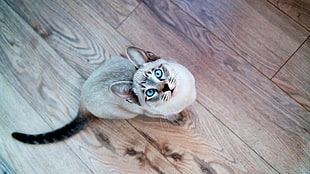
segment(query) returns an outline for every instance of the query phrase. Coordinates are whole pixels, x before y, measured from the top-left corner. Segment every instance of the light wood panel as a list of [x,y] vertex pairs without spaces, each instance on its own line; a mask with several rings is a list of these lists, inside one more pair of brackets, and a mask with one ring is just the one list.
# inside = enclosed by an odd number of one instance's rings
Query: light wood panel
[[144,137],[157,148],[160,153],[164,156],[183,173],[268,173],[277,173],[277,171],[272,168],[251,149],[213,116],[200,104],[197,102],[181,113],[179,118],[177,124],[173,125],[164,120],[160,120],[144,118],[139,118],[129,121],[133,126],[137,128]]
[[[88,3],[80,0],[76,1],[67,0],[49,1],[43,1],[39,3],[34,0],[16,0],[7,0],[7,3],[51,46],[61,57],[65,57],[65,61],[75,69],[85,79],[89,76],[92,71],[106,59],[124,52],[125,45],[131,45],[127,40],[120,35],[102,18],[100,11],[95,14],[90,6],[95,4]],[[79,67],[84,64],[87,68],[87,69]],[[97,6],[97,8],[106,8]]]
[[277,71],[294,52],[306,39],[309,34],[307,31],[278,10],[266,1],[258,0],[247,1],[245,0],[197,0],[193,1],[181,0],[172,0],[188,13],[190,14],[229,46],[232,48],[260,71],[268,77],[271,78]]
[[269,0],[270,2],[280,9],[285,13],[291,17],[299,23],[309,30],[310,30],[310,1],[308,0]]
[[[70,148],[63,143],[56,144],[53,146],[34,146],[17,143],[11,136],[12,131],[21,130],[31,132],[41,132],[40,127],[49,127],[45,122],[34,110],[29,104],[0,73],[0,94],[1,98],[0,103],[0,135],[1,139],[0,148],[0,155],[5,159],[7,164],[3,173],[59,173],[60,170],[64,173],[76,173],[80,172],[85,173],[92,173],[83,162],[72,152]],[[3,165],[2,161],[0,165]]]
[[9,166],[5,160],[0,156],[0,171],[1,173],[12,174],[14,173],[13,169]]
[[[235,137],[231,139],[237,143],[239,148],[246,150],[244,151],[249,151],[248,155],[250,155],[249,157],[245,155],[240,157],[236,155],[238,153],[233,153],[233,158],[238,158],[238,162],[232,162],[230,163],[225,161],[221,162],[224,166],[228,165],[230,170],[237,171],[242,173],[246,171],[272,171],[268,166],[267,164],[260,160],[260,158],[249,149],[239,140]],[[193,158],[189,158],[185,160],[183,160],[183,164],[184,162],[187,163],[192,164],[195,166],[191,168],[196,171],[199,170],[200,172],[200,164],[205,165],[203,161],[203,159],[196,159],[196,163]],[[247,164],[246,163],[242,163],[242,161],[251,161],[252,158],[253,160],[253,164],[258,163],[265,167],[256,168],[253,168]],[[68,20],[73,20],[70,18],[80,18],[85,15],[78,14],[80,15],[63,15],[62,17],[67,19]],[[186,165],[188,166],[183,167],[181,171],[186,173],[190,171],[191,167],[192,166]],[[53,8],[57,8],[58,5],[62,7],[63,9],[67,9],[69,7],[67,7],[63,4],[60,2],[56,2],[60,4],[55,4]],[[80,64],[79,66],[83,69],[82,72],[87,72],[88,66],[84,64]],[[139,153],[137,153],[135,149],[134,151],[129,149],[130,154],[135,155],[141,155],[141,149]],[[32,17],[31,14],[26,13],[22,15],[26,20],[28,17]],[[215,125],[225,129],[219,122],[214,122]],[[77,6],[70,5],[73,6],[72,10],[75,10],[79,12],[80,8],[76,8]],[[106,125],[103,123],[94,124],[96,125],[91,125],[91,127],[97,127],[101,124]],[[214,153],[213,158],[209,158],[209,162],[212,159],[217,159],[216,155],[218,154]],[[163,136],[162,137],[166,135],[166,131],[162,131],[159,135]],[[148,127],[141,128],[141,125],[140,128],[142,130],[146,129],[145,132],[147,132],[148,128]],[[231,148],[224,145],[220,145],[223,146],[219,148]],[[106,33],[102,32],[96,34],[99,35],[103,35]],[[63,42],[62,44],[68,44],[64,47],[70,46],[73,47],[67,43]],[[31,4],[27,7],[28,8],[32,9]],[[109,135],[120,136],[115,133],[113,134]],[[51,43],[52,46],[53,44],[48,39],[47,42]],[[93,16],[90,11],[88,15]],[[122,42],[123,41],[118,41],[121,46]],[[82,76],[87,76],[87,74],[82,74]],[[66,14],[59,11],[58,13],[64,14]],[[87,38],[88,33],[84,34]],[[240,168],[245,168],[244,170],[240,170]],[[33,19],[39,18],[34,16]],[[71,10],[71,14],[75,13]],[[100,21],[101,24],[105,21]],[[17,7],[20,8],[24,8],[26,7]],[[50,21],[46,21],[47,24]],[[130,123],[134,124],[134,121]],[[85,141],[86,138],[82,139]],[[110,149],[109,145],[107,148]],[[239,167],[239,162],[241,163]],[[37,21],[35,22],[39,22],[41,21]],[[100,36],[98,37],[102,37],[104,36]],[[68,57],[64,57],[65,59]],[[220,141],[222,140],[218,140],[216,141]],[[39,9],[41,8],[36,8]],[[76,19],[79,20],[81,19]],[[88,36],[91,37],[93,36]],[[110,124],[105,124],[108,125]],[[226,137],[229,138],[231,137]],[[217,158],[220,159],[222,158]],[[225,164],[228,163],[230,164]]]
[[285,94],[285,93],[233,51],[223,44],[220,40],[172,3],[165,1],[144,1],[120,27],[119,31],[132,41],[136,45],[152,50],[159,55],[175,57],[189,68],[194,74],[197,80],[198,96],[198,101],[211,112],[232,131],[253,149],[259,155],[274,167],[279,173],[305,173],[309,168],[309,154],[310,150],[309,141],[310,114],[306,110]]
[[[25,170],[19,166],[27,168],[27,159],[32,155],[21,153],[28,148],[36,150],[40,153],[39,149],[49,150],[50,156],[55,155],[62,155],[62,146],[68,147],[84,166],[71,170],[78,170],[82,172],[89,169],[91,173],[106,173],[110,172],[129,173],[179,173],[177,169],[173,166],[125,120],[102,120],[96,121],[83,131],[77,135],[64,142],[49,145],[37,146],[28,146],[12,139],[10,136],[12,130],[20,131],[30,133],[44,132],[63,125],[73,118],[77,110],[78,104],[79,90],[84,79],[72,69],[64,60],[60,58],[52,48],[43,40],[16,14],[1,0],[0,5],[1,28],[0,37],[0,48],[1,54],[0,71],[4,77],[38,114],[33,114],[27,110],[23,110],[24,114],[16,120],[19,124],[14,127],[14,124],[7,124],[5,128],[6,131],[1,131],[12,145],[3,148],[4,153],[10,153],[19,154],[18,165],[14,165],[14,170],[19,171]],[[14,122],[16,115],[15,109],[9,109],[1,119],[1,125],[4,125],[8,122]],[[49,163],[49,158],[48,161],[41,160],[39,166],[43,167],[45,171],[40,173],[60,173],[61,168],[50,169],[53,163]],[[56,163],[67,164],[66,167],[70,167],[70,154],[69,156],[53,160]],[[7,104],[17,108],[22,106],[17,105],[12,101]],[[26,170],[29,174],[33,170],[30,165]],[[43,153],[38,158],[38,160],[48,156]],[[4,102],[0,107],[5,107]],[[73,172],[63,172],[66,173],[75,173]],[[47,128],[45,122],[49,125]]]
[[[199,95],[198,101],[185,112],[179,126],[174,126],[163,120],[140,118],[128,121],[114,120],[95,120],[87,129],[63,143],[47,145],[54,150],[69,149],[80,160],[82,171],[76,165],[74,169],[63,169],[71,173],[76,171],[98,173],[191,173],[195,172],[214,173],[276,173],[306,173],[309,168],[309,114],[250,65],[221,42],[211,33],[173,4],[163,1],[145,1],[146,5],[142,4],[125,22],[118,30],[137,45],[163,55],[178,57],[180,62],[188,66],[196,76]],[[50,130],[66,123],[75,115],[78,104],[79,90],[85,78],[103,61],[113,55],[118,55],[130,43],[109,25],[117,26],[135,6],[119,6],[109,2],[120,16],[105,18],[104,13],[110,14],[104,5],[94,1],[55,1],[38,2],[34,1],[6,1],[41,37],[40,39],[16,14],[1,9],[1,19],[6,25],[1,25],[0,40],[0,71],[11,90],[26,103],[25,107],[33,109],[23,111],[22,118],[18,117],[16,128],[8,127],[3,131],[7,140],[12,129],[34,133]],[[305,32],[297,28],[296,36],[290,36],[292,25],[287,25],[285,18],[282,24],[282,13],[269,6],[266,14],[258,10],[253,15],[259,19],[265,19],[276,26],[275,32],[281,31],[279,35],[292,46],[297,46]],[[24,145],[10,139],[14,144],[1,149],[4,153],[19,152],[20,165],[15,165],[5,158],[13,169],[20,171],[19,166],[28,166],[24,159],[30,156]],[[41,160],[46,152],[42,150],[36,160],[49,171],[54,164],[59,167],[50,171],[55,173],[64,165],[62,160],[52,162]],[[254,8],[266,9],[264,1],[251,1],[237,5],[237,11],[247,11],[248,3],[257,3]],[[13,104],[14,108],[0,115],[8,115],[2,123],[13,121],[9,119],[20,112],[18,105]],[[249,17],[241,18],[238,24],[254,20],[252,13]],[[36,120],[37,124],[24,125],[28,120]],[[12,100],[5,100],[0,106],[16,102]],[[278,44],[280,52],[289,47]],[[258,24],[264,24],[266,20],[259,20]],[[1,8],[8,8],[2,1]],[[281,32],[288,33],[290,40]],[[275,63],[270,59],[270,68]],[[274,29],[269,23],[267,29]],[[117,10],[125,8],[124,13]],[[31,172],[32,163],[27,171]],[[20,150],[14,147],[20,145]],[[40,168],[35,170],[42,173]]]
[[272,80],[282,88],[285,92],[291,96],[308,110],[310,111],[310,40],[308,37],[308,39],[302,46],[287,63],[276,75]]

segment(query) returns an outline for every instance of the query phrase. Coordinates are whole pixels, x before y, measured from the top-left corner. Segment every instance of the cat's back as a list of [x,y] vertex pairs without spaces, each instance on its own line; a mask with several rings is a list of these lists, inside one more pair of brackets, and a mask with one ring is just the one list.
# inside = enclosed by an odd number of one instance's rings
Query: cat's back
[[102,78],[102,75],[106,75],[105,77],[108,79],[115,79],[115,81],[124,80],[131,80],[135,71],[135,68],[128,59],[125,58],[120,56],[115,56],[117,57],[113,57],[107,60],[96,70],[95,70],[91,76],[95,76],[100,75]]
[[104,85],[108,85],[114,82],[121,81],[128,81],[132,80],[135,70],[135,68],[128,59],[124,58],[120,56],[116,56],[118,57],[113,57],[109,59],[108,59],[93,72],[86,81],[84,86],[88,84],[89,83],[93,85],[98,84]]
[[124,81],[132,81],[135,72],[135,68],[128,59],[118,56],[117,57],[113,57],[107,60],[94,71],[85,82],[82,88],[81,95],[81,106],[83,106],[88,110],[95,115],[99,117],[109,116],[109,117],[113,116],[115,111],[117,110],[118,105],[124,105],[124,101],[120,98],[111,93],[109,89],[111,85],[115,82]]

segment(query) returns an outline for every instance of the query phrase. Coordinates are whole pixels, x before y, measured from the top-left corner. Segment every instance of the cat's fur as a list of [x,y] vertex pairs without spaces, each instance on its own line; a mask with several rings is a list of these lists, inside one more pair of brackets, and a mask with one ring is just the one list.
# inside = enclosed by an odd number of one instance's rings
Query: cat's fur
[[175,115],[194,102],[196,98],[195,79],[189,70],[183,66],[177,63],[172,58],[161,58],[150,52],[134,47],[128,47],[126,51],[128,59],[120,56],[106,60],[100,67],[91,74],[82,87],[79,112],[76,118],[68,124],[61,128],[47,133],[35,135],[30,135],[16,132],[12,134],[14,138],[25,143],[32,144],[45,144],[60,141],[67,138],[81,130],[90,121],[93,116],[110,119],[127,119],[135,117],[138,115],[146,115],[150,117],[163,118],[169,119],[171,115]]

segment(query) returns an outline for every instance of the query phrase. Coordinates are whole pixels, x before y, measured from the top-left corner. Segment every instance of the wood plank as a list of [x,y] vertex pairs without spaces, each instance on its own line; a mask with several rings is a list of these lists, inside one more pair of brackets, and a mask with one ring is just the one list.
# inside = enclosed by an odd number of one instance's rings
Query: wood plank
[[227,128],[223,125],[215,118],[200,104],[197,102],[181,113],[181,119],[179,119],[179,125],[172,125],[164,120],[141,118],[128,121],[137,128],[161,153],[183,173],[278,173],[264,161],[251,149],[236,136]]
[[[51,46],[62,57],[66,57],[65,61],[75,69],[85,79],[89,76],[91,72],[97,68],[103,61],[114,55],[118,55],[124,51],[125,46],[131,44],[127,40],[113,29],[107,22],[103,20],[100,12],[96,13],[92,13],[91,5],[81,0],[74,1],[68,0],[64,1],[60,0],[56,1],[45,1],[38,3],[34,0],[25,1],[21,0],[6,0],[7,3]],[[88,66],[86,68],[81,68],[80,65]]]
[[309,111],[310,111],[310,56],[310,40],[308,37],[308,39],[302,46],[293,56],[287,63],[276,75],[272,80],[282,88],[285,92],[291,96],[298,102],[302,105]]
[[13,170],[1,156],[0,157],[0,172],[6,174],[14,174],[15,172]]
[[310,113],[303,108],[287,95],[267,78],[260,73],[243,59],[230,49],[214,35],[173,4],[169,2],[160,1],[144,1],[120,27],[118,30],[135,44],[143,47],[163,56],[167,55],[178,58],[178,61],[187,66],[194,74],[198,91],[198,101],[247,144],[259,155],[274,167],[279,173],[305,173],[309,170],[310,142],[309,132],[310,124]]
[[117,28],[126,17],[139,5],[139,1],[125,0],[103,0],[99,1],[93,0],[82,0],[83,8],[85,11],[89,11],[89,10],[94,12],[99,15],[97,16],[102,18],[110,24],[115,28]]
[[310,1],[308,0],[269,0],[271,3],[280,9],[289,16],[291,17],[299,23],[309,30],[310,30]]
[[1,139],[0,148],[0,154],[10,167],[6,167],[7,173],[59,173],[60,170],[64,173],[76,173],[80,172],[85,173],[92,173],[79,158],[73,153],[69,147],[63,144],[56,144],[52,146],[36,146],[36,147],[19,143],[11,137],[11,133],[14,131],[23,129],[25,131],[40,131],[39,127],[34,125],[40,125],[43,127],[49,127],[44,121],[34,110],[28,103],[0,73],[0,94],[1,98],[0,103],[0,135]]
[[[25,110],[23,116],[18,118],[19,125],[15,127],[10,127],[9,131],[3,132],[8,136],[12,129],[19,131],[34,133],[46,131],[63,125],[73,118],[78,108],[78,99],[83,78],[78,74],[62,59],[57,54],[42,38],[38,35],[15,13],[2,0],[0,3],[0,17],[1,21],[0,44],[0,72],[5,78],[38,114],[32,114]],[[103,120],[94,121],[88,128],[75,136],[64,142],[43,146],[29,146],[20,143],[8,137],[14,145],[20,147],[15,153],[20,153],[29,147],[34,150],[53,148],[55,150],[50,152],[59,154],[60,147],[64,147],[68,146],[74,153],[87,167],[92,173],[106,173],[110,172],[119,173],[180,173],[172,165],[125,120]],[[41,173],[48,173],[53,167],[49,161],[45,161],[42,165],[46,171]],[[18,165],[14,165],[14,170],[23,170],[18,166],[26,165],[28,160],[20,160]],[[1,121],[1,125],[15,118],[15,110],[13,109],[10,117],[4,117],[9,120]],[[25,124],[28,120],[32,122],[37,122],[41,117],[45,121],[39,120],[43,123],[46,122],[49,126],[42,124]],[[54,161],[61,163],[67,164],[69,160],[65,158],[61,158]],[[80,170],[83,174],[83,166],[81,166],[73,170]],[[20,158],[26,158],[30,156],[25,153],[25,156],[21,155]],[[45,157],[41,155],[38,160]],[[59,173],[59,168],[57,172],[50,173]]]
[[258,0],[247,1],[245,0],[220,0],[216,1],[210,0],[198,0],[194,1],[180,0],[171,0],[178,5],[188,13],[195,17],[197,20],[239,54],[243,57],[260,71],[268,77],[271,78],[277,71],[303,42],[310,33],[297,24],[272,5],[266,1]]

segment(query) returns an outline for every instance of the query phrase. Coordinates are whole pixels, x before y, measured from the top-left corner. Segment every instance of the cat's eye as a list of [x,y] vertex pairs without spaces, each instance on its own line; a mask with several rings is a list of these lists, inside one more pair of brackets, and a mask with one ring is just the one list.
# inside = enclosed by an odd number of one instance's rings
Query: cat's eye
[[145,93],[148,97],[152,97],[155,93],[155,89],[149,89],[148,90],[147,89]]
[[154,72],[156,78],[158,78],[158,79],[162,77],[163,73],[161,69],[156,69]]

